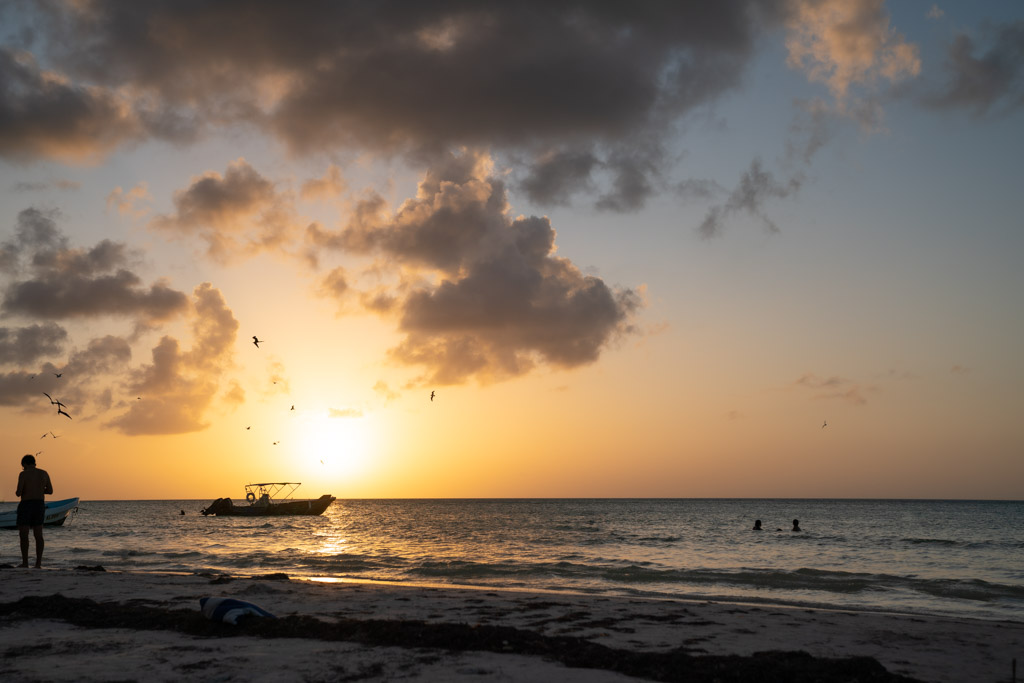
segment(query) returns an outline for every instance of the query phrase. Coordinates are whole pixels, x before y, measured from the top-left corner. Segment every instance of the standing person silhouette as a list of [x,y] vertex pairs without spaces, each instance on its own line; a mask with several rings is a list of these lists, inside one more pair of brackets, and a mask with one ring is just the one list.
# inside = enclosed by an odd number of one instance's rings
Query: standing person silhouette
[[29,529],[31,528],[35,539],[36,559],[35,567],[40,569],[44,546],[42,529],[45,517],[45,495],[54,493],[48,472],[37,467],[34,455],[24,455],[21,461],[23,470],[19,475],[16,493],[21,499],[17,509],[17,525],[19,532],[21,552],[23,560],[21,567],[28,567]]

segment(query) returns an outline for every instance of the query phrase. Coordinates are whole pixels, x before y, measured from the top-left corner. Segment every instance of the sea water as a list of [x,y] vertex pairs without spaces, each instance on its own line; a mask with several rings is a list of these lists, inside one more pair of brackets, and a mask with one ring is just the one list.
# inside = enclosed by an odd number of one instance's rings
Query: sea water
[[[969,616],[996,619],[1024,619],[1024,502],[888,500],[616,499],[459,500],[339,500],[317,517],[202,517],[198,511],[210,501],[82,501],[77,515],[64,527],[46,529],[46,565],[59,567],[98,566],[121,571],[192,572],[235,575],[285,573],[290,577],[335,580],[373,580],[406,583],[789,604]],[[16,532],[0,532],[0,562],[13,562],[18,551]],[[762,520],[765,531],[751,531],[755,518]],[[802,532],[791,532],[794,518],[799,518]]]

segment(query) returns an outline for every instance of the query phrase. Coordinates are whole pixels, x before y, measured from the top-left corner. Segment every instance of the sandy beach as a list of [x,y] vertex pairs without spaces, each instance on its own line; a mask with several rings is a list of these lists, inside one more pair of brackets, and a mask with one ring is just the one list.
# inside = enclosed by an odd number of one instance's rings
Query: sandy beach
[[[6,681],[180,680],[187,676],[209,681],[356,680],[475,681],[751,680],[890,681],[1011,681],[1011,661],[1024,656],[1024,623],[712,602],[409,586],[375,583],[298,581],[279,575],[228,577],[107,572],[93,569],[4,569],[0,573],[0,678]],[[237,626],[208,621],[199,612],[200,597],[233,597],[259,605],[279,618],[246,618]]]

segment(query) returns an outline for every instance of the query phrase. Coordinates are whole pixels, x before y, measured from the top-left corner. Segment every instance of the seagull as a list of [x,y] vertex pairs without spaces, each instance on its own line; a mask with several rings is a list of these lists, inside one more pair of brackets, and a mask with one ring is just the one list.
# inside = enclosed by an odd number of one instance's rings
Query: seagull
[[50,401],[52,405],[57,405],[58,409],[68,407],[62,403],[58,400],[54,400],[48,393],[42,392]]
[[50,436],[50,432],[46,432],[48,433],[44,433],[40,438],[41,439],[46,438],[49,434]]
[[62,373],[52,373],[56,376],[54,377],[60,378],[62,377]]
[[430,397],[430,399],[432,402],[435,396],[435,392],[433,391],[432,391]]
[[58,409],[57,414],[66,416],[68,419],[72,419],[70,415],[62,410],[59,406]]
[[254,334],[253,338],[253,342],[256,347],[259,348],[259,344],[262,342],[265,342],[265,340],[259,340]]
[[826,427],[827,425],[827,420],[823,422],[822,429]]

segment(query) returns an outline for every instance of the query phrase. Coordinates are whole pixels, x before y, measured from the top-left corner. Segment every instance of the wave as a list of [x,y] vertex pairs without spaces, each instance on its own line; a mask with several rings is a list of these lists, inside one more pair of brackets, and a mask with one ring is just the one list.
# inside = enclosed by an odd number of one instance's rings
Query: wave
[[979,580],[920,578],[887,574],[848,572],[804,568],[789,570],[747,568],[729,569],[669,569],[641,564],[602,567],[565,561],[561,562],[524,564],[503,562],[483,563],[464,561],[437,562],[425,562],[409,569],[407,574],[413,577],[450,580],[454,582],[470,582],[477,580],[548,577],[553,579],[616,584],[626,586],[647,586],[653,588],[675,587],[681,589],[743,589],[772,592],[818,592],[837,595],[851,595],[890,592],[913,593],[942,598],[981,602],[1003,600],[1024,601],[1024,587]]

